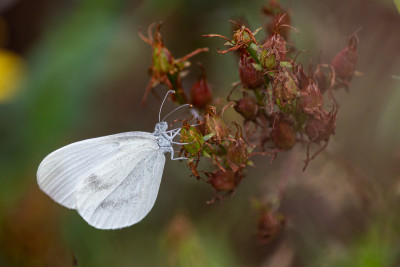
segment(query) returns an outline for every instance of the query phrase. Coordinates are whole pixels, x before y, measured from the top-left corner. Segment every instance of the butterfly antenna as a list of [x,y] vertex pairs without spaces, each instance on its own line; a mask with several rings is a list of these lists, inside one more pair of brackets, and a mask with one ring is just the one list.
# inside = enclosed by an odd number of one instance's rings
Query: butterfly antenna
[[164,98],[160,107],[159,114],[159,123],[161,120],[161,114],[162,108],[164,104],[164,102],[165,102],[167,98],[170,93],[174,94],[176,92],[173,90],[169,90],[166,94]]
[[184,104],[176,108],[165,116],[162,121],[164,121],[167,117],[181,108],[186,107],[193,107],[193,105],[189,104]]

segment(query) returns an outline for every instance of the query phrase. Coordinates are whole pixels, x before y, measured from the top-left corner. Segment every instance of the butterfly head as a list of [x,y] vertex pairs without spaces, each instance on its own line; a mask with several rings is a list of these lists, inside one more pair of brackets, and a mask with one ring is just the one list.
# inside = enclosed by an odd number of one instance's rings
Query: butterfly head
[[155,127],[155,131],[156,135],[157,133],[161,133],[166,132],[166,131],[168,128],[168,123],[164,121],[160,121],[162,122],[157,123]]

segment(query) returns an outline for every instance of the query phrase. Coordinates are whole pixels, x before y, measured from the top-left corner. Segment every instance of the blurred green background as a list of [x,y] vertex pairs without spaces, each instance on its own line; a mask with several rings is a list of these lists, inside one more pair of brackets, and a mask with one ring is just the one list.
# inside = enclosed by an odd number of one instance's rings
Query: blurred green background
[[[68,0],[1,0],[0,8],[0,266],[283,266],[400,266],[400,80],[393,76],[400,76],[400,14],[392,0],[308,1],[280,1],[292,11],[292,24],[300,34],[292,33],[291,40],[299,50],[307,50],[298,58],[302,63],[317,62],[321,50],[323,62],[327,62],[346,45],[346,37],[361,27],[357,70],[363,75],[354,78],[349,92],[340,91],[335,94],[340,105],[335,135],[327,148],[303,173],[301,169],[305,155],[305,146],[298,145],[292,151],[280,154],[271,166],[267,157],[255,159],[256,168],[249,168],[236,194],[222,205],[206,205],[214,194],[210,186],[194,179],[183,162],[167,162],[157,202],[147,217],[138,224],[122,230],[106,231],[92,228],[74,211],[61,207],[39,190],[36,181],[36,170],[41,160],[53,150],[77,140],[134,130],[153,131],[160,103],[151,94],[145,108],[139,104],[149,78],[147,71],[151,63],[151,48],[138,38],[137,27],[145,28],[154,21],[164,21],[162,32],[166,45],[177,58],[199,47],[209,47],[211,52],[199,54],[192,61],[203,61],[216,98],[224,99],[232,83],[238,80],[237,59],[232,54],[218,55],[215,48],[222,47],[222,40],[202,38],[202,34],[219,33],[229,36],[231,28],[229,19],[245,17],[254,29],[264,25],[265,20],[260,11],[266,1],[212,0],[95,0],[78,1]],[[250,202],[253,197],[268,200],[276,195],[277,185],[282,177],[289,177],[289,185],[281,210],[289,221],[279,237],[267,244],[260,244],[257,239],[257,215]],[[192,75],[183,81],[187,91],[196,77],[197,70],[194,66]],[[226,120],[239,119],[233,112],[227,112]],[[156,88],[162,96],[166,88]]]

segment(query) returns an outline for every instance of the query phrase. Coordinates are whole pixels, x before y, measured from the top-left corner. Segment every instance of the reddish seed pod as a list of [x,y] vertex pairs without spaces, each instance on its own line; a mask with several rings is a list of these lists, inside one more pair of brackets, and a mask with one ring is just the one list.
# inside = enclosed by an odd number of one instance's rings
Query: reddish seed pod
[[278,118],[276,120],[275,118],[272,128],[272,139],[276,147],[280,149],[289,149],[293,147],[295,145],[296,141],[296,133],[293,127],[290,123]]
[[317,142],[323,141],[327,141],[332,133],[333,135],[336,123],[336,118],[337,110],[333,110],[332,112],[328,112],[324,111],[321,113],[319,117],[311,116],[308,118],[305,129],[306,134],[310,140]]
[[209,181],[208,181],[213,187],[216,191],[230,191],[235,189],[239,183],[241,179],[241,175],[232,171],[226,171],[218,170],[210,174]]
[[250,89],[254,89],[258,88],[263,85],[264,81],[263,73],[262,72],[255,69],[253,65],[254,64],[256,63],[254,59],[245,53],[242,53],[239,62],[239,74],[240,80],[243,86],[244,87]]
[[357,51],[358,37],[355,35],[350,36],[350,37],[348,46],[344,48],[338,53],[336,55],[332,60],[331,64],[334,68],[336,77],[346,82],[350,82],[354,74],[356,67],[358,55],[357,57]]
[[237,101],[236,100],[236,105],[234,107],[235,110],[240,114],[247,120],[252,120],[256,118],[258,111],[258,107],[256,99],[249,97],[245,96],[245,97]]
[[194,106],[200,109],[205,108],[212,100],[212,93],[210,85],[207,82],[205,75],[202,75],[193,85],[191,89],[191,98],[193,106]]

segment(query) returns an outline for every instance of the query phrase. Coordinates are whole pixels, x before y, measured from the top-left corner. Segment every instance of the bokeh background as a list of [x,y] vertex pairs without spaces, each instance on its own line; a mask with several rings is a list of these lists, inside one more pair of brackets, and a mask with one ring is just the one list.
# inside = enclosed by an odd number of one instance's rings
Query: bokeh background
[[[222,205],[206,205],[214,194],[210,186],[192,178],[184,163],[167,161],[157,202],[148,216],[138,224],[122,230],[106,231],[92,228],[74,211],[61,207],[39,190],[36,181],[36,171],[41,159],[57,148],[78,140],[133,130],[153,131],[160,103],[152,94],[144,108],[140,103],[149,78],[147,71],[151,63],[151,48],[139,39],[137,31],[155,21],[164,21],[162,32],[166,45],[177,58],[199,47],[209,47],[211,52],[199,54],[193,61],[203,61],[216,98],[224,99],[233,82],[238,81],[237,60],[233,54],[219,55],[215,49],[222,46],[222,40],[202,38],[201,34],[220,33],[229,36],[231,27],[229,19],[245,17],[255,30],[266,22],[260,11],[266,1],[212,0],[85,0],[0,0],[0,266],[356,266],[400,266],[400,14],[392,0],[280,1],[291,10],[292,24],[300,33],[291,35],[291,40],[299,50],[307,50],[298,58],[302,63],[317,62],[321,50],[323,62],[327,62],[346,45],[348,36],[361,27],[357,69],[362,75],[354,78],[349,92],[334,92],[340,105],[335,134],[328,147],[303,173],[301,169],[305,155],[305,146],[298,145],[291,152],[283,153],[270,166],[268,158],[256,158],[254,168],[248,168],[246,176],[235,195]],[[287,225],[276,238],[267,244],[261,244],[257,238],[257,211],[252,207],[251,199],[268,200],[275,197],[280,179],[289,179],[288,187],[281,211],[287,218]],[[191,75],[183,81],[187,91],[199,72],[194,67]],[[232,112],[227,112],[225,118],[229,120],[241,120]],[[166,88],[159,87],[157,91],[163,96]]]

